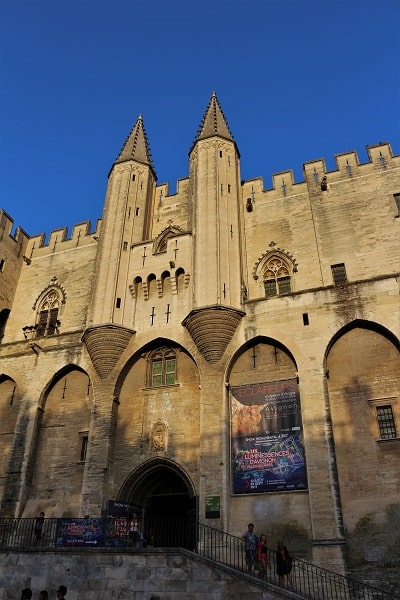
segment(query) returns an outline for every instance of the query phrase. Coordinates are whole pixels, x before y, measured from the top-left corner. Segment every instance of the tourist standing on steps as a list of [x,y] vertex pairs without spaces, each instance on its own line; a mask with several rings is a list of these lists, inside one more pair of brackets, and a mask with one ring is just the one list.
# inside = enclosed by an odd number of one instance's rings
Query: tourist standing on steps
[[260,575],[261,579],[266,580],[267,576],[268,554],[267,544],[267,540],[266,536],[263,532],[260,537],[260,540],[257,545],[257,561],[261,564],[261,568]]
[[245,542],[245,553],[247,569],[247,572],[251,574],[252,570],[255,558],[257,539],[256,535],[254,533],[254,524],[249,522],[247,531],[244,532],[242,538]]
[[279,586],[284,588],[284,580],[286,575],[287,582],[289,587],[293,590],[292,578],[291,577],[292,563],[292,559],[289,553],[287,548],[282,541],[279,541],[277,546],[276,555],[276,571],[278,575],[279,579]]

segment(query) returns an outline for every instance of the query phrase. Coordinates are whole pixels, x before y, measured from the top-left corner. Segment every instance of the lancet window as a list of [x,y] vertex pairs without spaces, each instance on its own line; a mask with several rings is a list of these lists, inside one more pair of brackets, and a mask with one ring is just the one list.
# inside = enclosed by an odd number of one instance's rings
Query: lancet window
[[59,322],[58,317],[60,305],[60,298],[56,290],[50,290],[39,305],[39,309],[37,314],[36,331],[36,337],[43,337],[53,335],[58,333]]
[[271,297],[279,295],[286,294],[291,292],[291,272],[288,264],[279,256],[273,255],[268,260],[265,265],[263,272],[263,278],[266,297]]

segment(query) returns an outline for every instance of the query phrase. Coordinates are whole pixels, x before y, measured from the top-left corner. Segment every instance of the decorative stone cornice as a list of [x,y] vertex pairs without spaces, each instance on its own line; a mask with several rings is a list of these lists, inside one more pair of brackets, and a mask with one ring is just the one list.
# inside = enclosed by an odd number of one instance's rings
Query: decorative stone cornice
[[108,324],[87,329],[83,335],[82,340],[86,347],[96,371],[103,380],[110,375],[129,342],[136,332],[113,324]]
[[240,321],[245,314],[245,312],[229,307],[218,305],[209,306],[192,310],[182,323],[187,329],[203,357],[211,364],[217,363],[222,357],[237,328]]

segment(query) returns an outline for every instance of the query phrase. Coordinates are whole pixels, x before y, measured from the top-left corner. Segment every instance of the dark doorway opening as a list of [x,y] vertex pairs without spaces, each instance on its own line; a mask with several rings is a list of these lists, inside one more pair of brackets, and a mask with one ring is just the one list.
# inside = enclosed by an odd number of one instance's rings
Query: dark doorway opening
[[132,474],[119,495],[119,499],[141,508],[143,517],[142,522],[143,536],[148,546],[165,547],[184,547],[192,550],[196,548],[198,515],[197,506],[197,500],[190,481],[183,471],[175,464],[161,459],[157,459],[144,464]]

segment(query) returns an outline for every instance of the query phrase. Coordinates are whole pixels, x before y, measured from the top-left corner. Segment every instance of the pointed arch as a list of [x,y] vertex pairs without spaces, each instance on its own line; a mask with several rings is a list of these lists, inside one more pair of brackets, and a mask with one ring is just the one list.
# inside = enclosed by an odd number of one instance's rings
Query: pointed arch
[[168,240],[184,233],[183,229],[178,226],[170,225],[165,229],[156,237],[154,241],[153,252],[157,254],[158,253],[166,252],[167,248],[167,244]]
[[293,291],[293,274],[297,272],[297,264],[292,255],[278,247],[266,252],[266,253],[258,259],[253,270],[253,278],[263,283],[264,291],[266,298],[287,294]]
[[126,501],[143,506],[145,506],[149,497],[154,491],[155,481],[160,486],[163,480],[171,482],[175,487],[179,487],[183,490],[188,493],[190,497],[195,496],[195,486],[191,479],[184,469],[177,463],[170,459],[162,457],[157,457],[144,462],[131,472],[122,485],[118,495],[118,500]]
[[[90,441],[89,433],[93,402],[93,392],[89,376],[85,370],[74,364],[68,364],[55,373],[44,388],[39,401],[33,448],[30,460],[29,493],[24,511],[26,517],[34,516],[39,502],[48,516],[72,516],[80,513],[80,508],[86,452],[90,452]],[[66,504],[64,490],[68,488],[68,501]]]
[[33,309],[36,310],[36,316],[34,328],[35,330],[35,337],[38,338],[45,337],[59,333],[59,327],[61,323],[59,319],[60,310],[62,305],[65,304],[66,298],[65,290],[56,283],[51,283],[38,297],[33,305]]
[[335,333],[327,345],[324,358],[325,362],[334,344],[344,335],[350,331],[357,328],[362,329],[366,329],[378,333],[392,343],[399,352],[400,348],[400,341],[397,336],[384,326],[376,322],[370,321],[363,319],[356,319],[348,323]]

